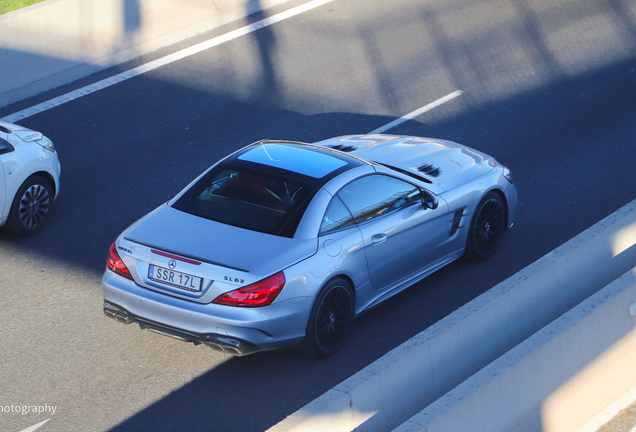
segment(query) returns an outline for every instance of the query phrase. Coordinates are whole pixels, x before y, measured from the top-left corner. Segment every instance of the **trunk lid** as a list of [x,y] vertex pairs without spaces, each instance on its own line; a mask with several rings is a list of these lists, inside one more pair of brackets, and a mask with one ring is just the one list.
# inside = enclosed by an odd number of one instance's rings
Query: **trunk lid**
[[[199,302],[208,302],[225,292],[247,285],[265,278],[315,254],[317,250],[317,240],[285,238],[226,225],[182,212],[165,204],[147,215],[125,230],[120,237],[117,249],[126,265],[135,269],[135,281],[142,286]],[[181,272],[201,279],[201,291],[189,291],[150,280],[150,265]]]

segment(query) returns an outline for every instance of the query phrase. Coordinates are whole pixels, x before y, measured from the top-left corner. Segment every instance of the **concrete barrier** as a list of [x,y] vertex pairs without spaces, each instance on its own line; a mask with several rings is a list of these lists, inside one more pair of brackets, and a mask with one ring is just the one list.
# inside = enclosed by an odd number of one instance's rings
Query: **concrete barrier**
[[[636,399],[636,329],[636,267],[583,302],[489,365],[397,428],[395,432],[516,431],[571,432],[593,432]],[[622,405],[614,403],[623,399]]]
[[190,0],[47,0],[41,3],[0,16],[0,107],[4,106],[89,75],[105,68],[113,66],[213,29],[288,0],[214,0],[210,1]]
[[408,341],[271,428],[270,431],[386,431],[397,427],[515,346],[632,268],[636,260],[636,200],[595,225]]

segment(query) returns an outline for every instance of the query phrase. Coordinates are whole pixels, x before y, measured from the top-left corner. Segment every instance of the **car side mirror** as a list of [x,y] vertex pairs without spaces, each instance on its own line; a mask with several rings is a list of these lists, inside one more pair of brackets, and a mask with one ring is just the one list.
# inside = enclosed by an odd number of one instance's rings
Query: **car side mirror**
[[422,190],[420,196],[421,194],[421,199],[422,205],[426,208],[432,209],[436,209],[438,206],[438,201],[436,197],[430,193],[426,191]]

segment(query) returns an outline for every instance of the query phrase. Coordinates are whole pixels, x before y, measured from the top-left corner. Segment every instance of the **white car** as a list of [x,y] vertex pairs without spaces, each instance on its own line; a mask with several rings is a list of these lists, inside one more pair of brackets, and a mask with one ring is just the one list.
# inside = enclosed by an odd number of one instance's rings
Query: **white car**
[[49,219],[53,203],[59,192],[60,166],[58,155],[51,140],[40,133],[21,126],[0,121],[0,227],[4,226],[10,231],[21,236],[29,236],[37,233],[43,228]]

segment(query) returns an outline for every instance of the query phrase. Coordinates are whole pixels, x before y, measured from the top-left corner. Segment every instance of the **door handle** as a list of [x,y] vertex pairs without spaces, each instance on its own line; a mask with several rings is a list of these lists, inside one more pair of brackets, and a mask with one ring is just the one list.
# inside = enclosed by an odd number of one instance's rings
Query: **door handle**
[[380,244],[387,240],[388,236],[385,234],[376,234],[371,237],[371,243],[375,245]]

